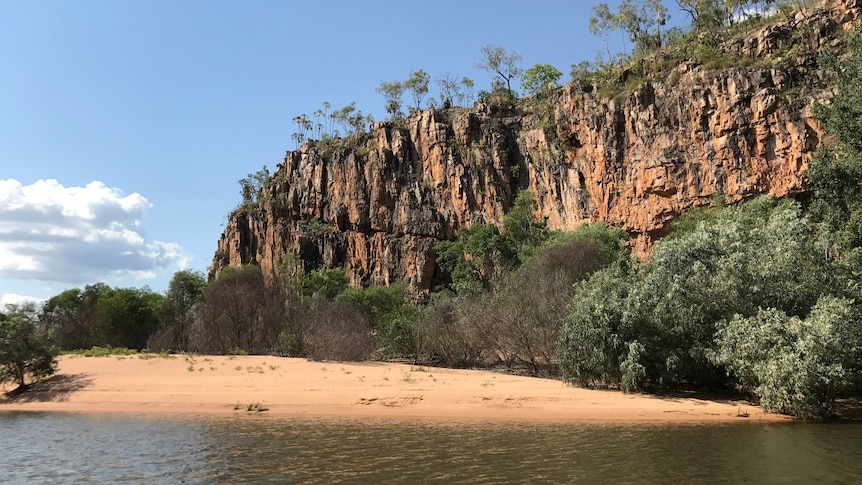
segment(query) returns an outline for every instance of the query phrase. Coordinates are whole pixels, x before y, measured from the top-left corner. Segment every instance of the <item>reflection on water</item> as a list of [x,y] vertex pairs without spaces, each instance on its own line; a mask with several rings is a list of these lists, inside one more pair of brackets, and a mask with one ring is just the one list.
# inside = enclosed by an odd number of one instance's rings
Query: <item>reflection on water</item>
[[622,425],[402,422],[343,420],[301,420],[257,415],[202,419],[146,418],[40,413],[0,413],[0,482],[7,483],[384,483],[429,482],[452,483],[672,483],[862,483],[862,425]]

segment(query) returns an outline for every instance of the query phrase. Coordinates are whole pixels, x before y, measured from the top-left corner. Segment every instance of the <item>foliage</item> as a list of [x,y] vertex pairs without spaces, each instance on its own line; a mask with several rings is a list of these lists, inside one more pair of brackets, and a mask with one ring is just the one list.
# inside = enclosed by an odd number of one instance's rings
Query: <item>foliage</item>
[[348,288],[349,278],[343,268],[333,268],[329,269],[321,269],[311,271],[304,280],[303,285],[302,292],[304,296],[308,297],[319,295],[327,299],[333,299]]
[[511,88],[511,81],[521,75],[522,69],[516,65],[521,59],[520,54],[514,52],[510,53],[505,50],[502,46],[486,45],[481,49],[482,59],[476,66],[481,69],[492,73],[496,73],[502,81],[505,81],[506,91],[513,97],[514,93]]
[[148,288],[112,288],[102,283],[85,286],[83,291],[79,289],[68,290],[48,300],[40,315],[40,320],[55,336],[60,347],[65,349],[88,348],[95,346],[109,346],[142,349],[147,347],[147,340],[158,326],[159,316],[164,304],[164,297]]
[[351,288],[338,295],[335,300],[345,304],[364,317],[376,334],[383,347],[383,354],[388,357],[409,355],[415,357],[418,352],[414,332],[414,326],[422,311],[407,299],[407,288],[399,284],[389,286],[370,286],[366,288]]
[[808,176],[816,188],[816,197],[812,205],[812,214],[831,231],[836,233],[839,246],[834,249],[846,252],[862,246],[862,175],[862,30],[854,29],[846,39],[850,55],[840,60],[830,55],[824,57],[822,64],[834,79],[836,94],[830,105],[818,106],[816,113],[827,132],[834,136],[834,145],[821,148],[811,166]]
[[459,229],[455,241],[443,241],[435,245],[438,266],[452,277],[452,289],[463,295],[476,294],[491,289],[496,281],[509,272],[515,269],[534,255],[535,251],[548,237],[548,232],[543,225],[534,222],[533,212],[535,205],[532,192],[522,190],[516,198],[509,212],[504,217],[502,234],[496,226],[488,224],[477,224]]
[[460,80],[448,74],[436,79],[439,89],[439,94],[441,105],[444,109],[452,107],[457,101],[457,105],[463,106],[473,102],[473,91],[474,81],[466,77],[462,77]]
[[398,81],[392,82],[381,82],[376,91],[385,97],[385,110],[391,117],[396,118],[403,116],[403,112],[401,110],[401,98],[406,88],[405,84]]
[[852,300],[824,295],[806,318],[790,316],[780,310],[772,308],[759,310],[753,317],[738,316],[718,324],[717,347],[714,358],[736,376],[738,388],[758,399],[765,410],[790,414],[803,418],[826,418],[832,414],[834,401],[851,387],[862,369],[862,332],[859,307]]
[[535,222],[534,213],[537,207],[532,192],[525,190],[518,193],[512,206],[503,218],[503,234],[510,248],[514,250],[520,263],[527,261],[532,257],[535,251],[548,237],[548,232],[544,225]]
[[609,63],[613,62],[609,44],[609,36],[616,26],[615,16],[605,2],[592,6],[594,16],[590,18],[588,26],[589,34],[601,36],[604,42]]
[[491,349],[491,354],[499,356],[502,363],[510,368],[514,365],[526,366],[535,375],[557,373],[555,344],[565,318],[567,305],[575,293],[575,285],[588,277],[603,266],[602,257],[596,246],[581,238],[562,245],[548,247],[536,256],[534,260],[509,274],[500,285],[496,293],[488,298],[488,302],[470,317],[483,331],[485,337],[484,346]]
[[574,241],[584,240],[593,244],[599,252],[603,266],[612,264],[628,256],[624,243],[629,239],[628,234],[620,228],[611,227],[601,220],[597,222],[582,224],[572,231],[551,233],[548,239],[543,245],[541,250],[567,244]]
[[477,294],[490,289],[494,281],[507,271],[517,264],[517,253],[494,225],[476,224],[458,230],[455,241],[442,241],[436,244],[437,264],[451,276],[453,290],[463,295]]
[[38,315],[35,307],[31,304],[20,306],[9,305],[0,315],[0,384],[11,382],[18,385],[17,390],[24,390],[31,383],[52,375],[56,370],[58,349],[46,332],[38,328]]
[[549,64],[535,64],[534,66],[524,71],[521,81],[521,85],[526,95],[545,94],[556,88],[557,84],[563,73]]
[[88,349],[77,349],[69,352],[70,354],[77,355],[84,357],[96,357],[119,356],[135,355],[140,352],[136,349],[131,349],[124,347],[108,347],[94,346]]
[[181,270],[174,274],[169,284],[159,315],[159,330],[147,339],[147,348],[155,350],[164,350],[187,351],[189,347],[189,330],[193,322],[195,309],[205,291],[207,283],[205,277],[202,273],[191,270]]
[[749,318],[765,307],[803,318],[811,311],[821,295],[839,291],[833,265],[818,248],[818,239],[808,220],[799,216],[799,206],[793,202],[759,199],[740,206],[716,209],[712,222],[704,221],[694,230],[675,239],[663,240],[657,245],[649,262],[638,267],[624,261],[594,275],[572,302],[569,318],[561,334],[560,349],[561,371],[565,380],[586,385],[606,385],[642,389],[663,389],[684,385],[722,386],[722,371],[707,357],[713,345],[717,324],[738,315]]
[[263,189],[267,186],[270,179],[270,174],[265,165],[262,169],[254,173],[249,173],[245,178],[238,180],[241,187],[240,193],[242,200],[238,208],[241,210],[248,211],[259,207],[260,198],[263,193]]
[[464,310],[454,298],[444,297],[435,300],[428,307],[424,317],[416,323],[416,337],[422,353],[432,363],[457,368],[464,368],[476,366],[481,364],[481,351],[474,336],[475,332],[471,321],[464,316]]
[[416,71],[411,72],[409,77],[403,84],[404,88],[411,93],[414,103],[414,109],[419,111],[423,98],[428,92],[428,87],[430,80],[430,75],[421,69]]

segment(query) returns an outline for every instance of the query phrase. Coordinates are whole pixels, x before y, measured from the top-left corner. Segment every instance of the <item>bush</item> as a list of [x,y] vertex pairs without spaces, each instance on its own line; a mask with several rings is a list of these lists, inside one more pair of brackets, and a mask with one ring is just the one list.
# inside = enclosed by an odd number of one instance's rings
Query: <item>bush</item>
[[[776,202],[769,199],[759,199],[740,206],[714,210],[710,217],[676,239],[663,240],[656,247],[650,260],[642,266],[616,265],[593,276],[572,301],[569,317],[561,335],[560,360],[564,379],[578,384],[620,386],[624,375],[640,375],[635,384],[637,388],[667,389],[679,386],[721,386],[725,384],[724,371],[707,357],[713,346],[717,323],[735,316],[752,317],[762,308],[772,308],[804,319],[821,295],[838,291],[835,269],[818,248],[818,241],[810,223],[799,215],[799,206],[791,201]],[[644,369],[632,374],[631,345],[634,341],[639,343],[637,363]],[[620,368],[629,359],[626,369]]]
[[862,369],[862,333],[859,310],[853,302],[847,299],[825,296],[820,299],[807,318],[792,317],[777,309],[765,309],[750,317],[737,316],[719,324],[716,341],[717,347],[714,358],[736,376],[738,389],[756,398],[765,410],[790,414],[803,418],[826,418],[832,414],[835,399],[850,390]]
[[465,318],[459,318],[461,311],[453,298],[444,298],[436,301],[428,307],[425,318],[418,322],[416,329],[416,336],[421,353],[426,356],[432,364],[456,368],[466,368],[479,365],[481,361],[481,352],[470,332],[469,326]]
[[324,299],[316,299],[311,305],[307,320],[307,326],[303,334],[303,347],[305,356],[311,360],[361,361],[368,360],[376,349],[376,343],[370,326],[365,318],[345,303],[328,301]]
[[283,323],[287,317],[286,297],[282,288],[277,284],[266,282],[258,266],[243,266],[239,268],[227,268],[222,271],[217,279],[207,287],[196,309],[194,322],[190,331],[189,344],[193,352],[227,354],[238,348],[253,354],[264,354],[272,352],[277,346],[279,334],[283,331]]
[[503,363],[510,367],[514,365],[527,366],[534,375],[557,374],[556,343],[566,315],[567,305],[575,293],[575,284],[588,277],[603,266],[601,253],[595,245],[585,240],[576,240],[566,244],[550,247],[539,253],[533,262],[523,266],[506,278],[486,309],[475,318],[488,329],[485,333],[495,338],[487,340],[487,344],[493,345],[492,352],[502,357]]
[[407,300],[407,289],[402,285],[396,284],[389,286],[372,286],[365,288],[352,288],[345,291],[337,297],[336,301],[345,303],[364,316],[374,330],[383,349],[383,355],[387,357],[410,356],[416,358],[418,353],[414,329],[415,322],[421,316],[421,309]]

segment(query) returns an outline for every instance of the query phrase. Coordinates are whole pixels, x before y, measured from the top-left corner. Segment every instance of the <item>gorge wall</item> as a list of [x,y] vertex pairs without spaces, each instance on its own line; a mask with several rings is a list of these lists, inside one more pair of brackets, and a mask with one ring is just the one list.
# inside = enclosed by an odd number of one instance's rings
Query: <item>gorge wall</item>
[[[723,49],[752,66],[711,69],[692,61],[683,62],[662,77],[629,84],[631,89],[614,97],[598,95],[602,86],[570,83],[552,93],[549,99],[523,103],[513,112],[480,100],[473,108],[432,109],[418,112],[401,121],[374,123],[361,143],[309,144],[285,154],[255,209],[231,213],[210,270],[211,278],[226,265],[257,264],[268,274],[286,253],[297,254],[306,269],[344,266],[354,285],[407,283],[422,291],[430,291],[439,279],[433,247],[437,241],[453,238],[458,228],[481,222],[499,224],[520,190],[531,189],[537,203],[536,218],[552,229],[570,230],[585,222],[600,220],[629,232],[635,253],[646,254],[655,240],[669,231],[671,222],[689,207],[706,204],[717,193],[734,202],[764,194],[782,197],[807,191],[806,169],[824,134],[813,116],[813,106],[831,94],[816,66],[817,53],[840,44],[838,33],[859,16],[860,0],[831,1],[750,37],[724,44]],[[790,58],[765,63],[761,60],[788,54],[786,44],[797,42]]]

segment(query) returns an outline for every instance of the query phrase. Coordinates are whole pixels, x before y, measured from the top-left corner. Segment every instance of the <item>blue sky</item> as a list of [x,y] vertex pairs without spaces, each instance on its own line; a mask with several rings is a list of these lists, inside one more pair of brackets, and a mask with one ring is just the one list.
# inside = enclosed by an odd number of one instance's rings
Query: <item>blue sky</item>
[[[568,75],[571,64],[594,59],[602,41],[586,32],[593,2],[536,0],[530,2],[442,0],[432,2],[360,1],[297,2],[285,1],[97,0],[3,0],[0,4],[0,302],[12,302],[22,296],[46,298],[64,290],[102,281],[114,286],[145,286],[162,292],[175,271],[185,267],[206,272],[228,213],[240,201],[238,180],[265,165],[272,169],[294,145],[292,117],[312,113],[326,100],[336,109],[355,101],[358,109],[384,120],[383,98],[374,91],[381,81],[405,80],[411,71],[423,69],[434,79],[446,74],[475,79],[476,91],[489,87],[491,75],[475,68],[484,44],[497,44],[522,55],[521,67],[550,63]],[[688,21],[668,0],[672,25]],[[623,50],[622,35],[610,39],[618,52]]]

